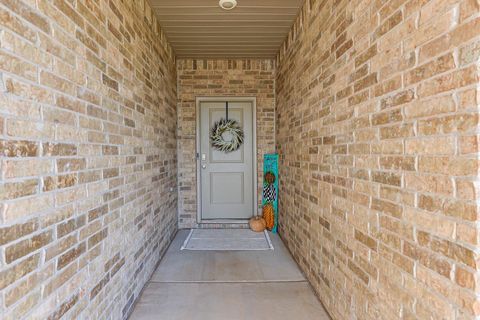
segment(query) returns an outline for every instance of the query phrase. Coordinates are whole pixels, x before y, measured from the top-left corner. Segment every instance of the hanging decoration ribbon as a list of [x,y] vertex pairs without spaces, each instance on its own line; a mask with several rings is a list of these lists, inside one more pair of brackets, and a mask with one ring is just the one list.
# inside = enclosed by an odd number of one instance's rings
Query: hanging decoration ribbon
[[226,118],[225,118],[228,122],[229,118],[228,117],[229,105],[227,100],[226,105]]

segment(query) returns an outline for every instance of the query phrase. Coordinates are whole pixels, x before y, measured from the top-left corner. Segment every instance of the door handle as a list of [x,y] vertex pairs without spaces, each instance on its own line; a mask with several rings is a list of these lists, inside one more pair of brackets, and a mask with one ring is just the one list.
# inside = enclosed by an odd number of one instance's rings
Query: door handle
[[206,164],[202,164],[201,167],[202,169],[206,169],[207,165],[206,167]]

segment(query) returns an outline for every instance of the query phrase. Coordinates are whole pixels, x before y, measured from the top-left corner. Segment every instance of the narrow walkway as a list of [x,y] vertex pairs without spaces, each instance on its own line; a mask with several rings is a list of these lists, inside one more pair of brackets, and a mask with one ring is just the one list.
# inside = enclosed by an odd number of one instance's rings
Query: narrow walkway
[[326,320],[330,319],[317,299],[303,275],[278,236],[271,236],[275,250],[263,251],[180,251],[180,247],[188,234],[188,230],[182,230],[177,235],[144,291],[130,318],[132,320],[168,319],[215,320],[240,320],[269,319],[276,320],[305,319]]

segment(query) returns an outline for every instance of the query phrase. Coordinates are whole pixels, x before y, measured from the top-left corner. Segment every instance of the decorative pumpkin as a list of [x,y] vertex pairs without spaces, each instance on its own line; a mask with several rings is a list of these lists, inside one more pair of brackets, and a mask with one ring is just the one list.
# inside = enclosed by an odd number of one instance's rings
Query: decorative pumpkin
[[274,225],[274,218],[275,220],[274,213],[274,208],[272,204],[273,203],[268,203],[266,204],[265,204],[262,210],[262,214],[264,219],[265,219],[266,224],[266,228],[271,231],[273,229]]
[[264,179],[265,181],[268,185],[272,185],[275,181],[276,179],[275,174],[270,171],[268,171],[265,175]]
[[262,232],[264,231],[266,227],[266,223],[264,219],[262,217],[258,216],[253,216],[249,221],[249,225],[251,230],[255,232]]

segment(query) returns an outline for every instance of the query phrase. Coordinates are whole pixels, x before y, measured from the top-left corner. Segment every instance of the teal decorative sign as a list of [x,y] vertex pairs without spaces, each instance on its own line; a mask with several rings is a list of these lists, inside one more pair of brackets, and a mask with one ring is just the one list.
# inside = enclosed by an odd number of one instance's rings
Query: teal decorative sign
[[267,229],[271,230],[273,233],[277,233],[278,221],[278,154],[264,154],[264,177],[263,181],[262,204],[262,214],[265,220],[267,225]]

